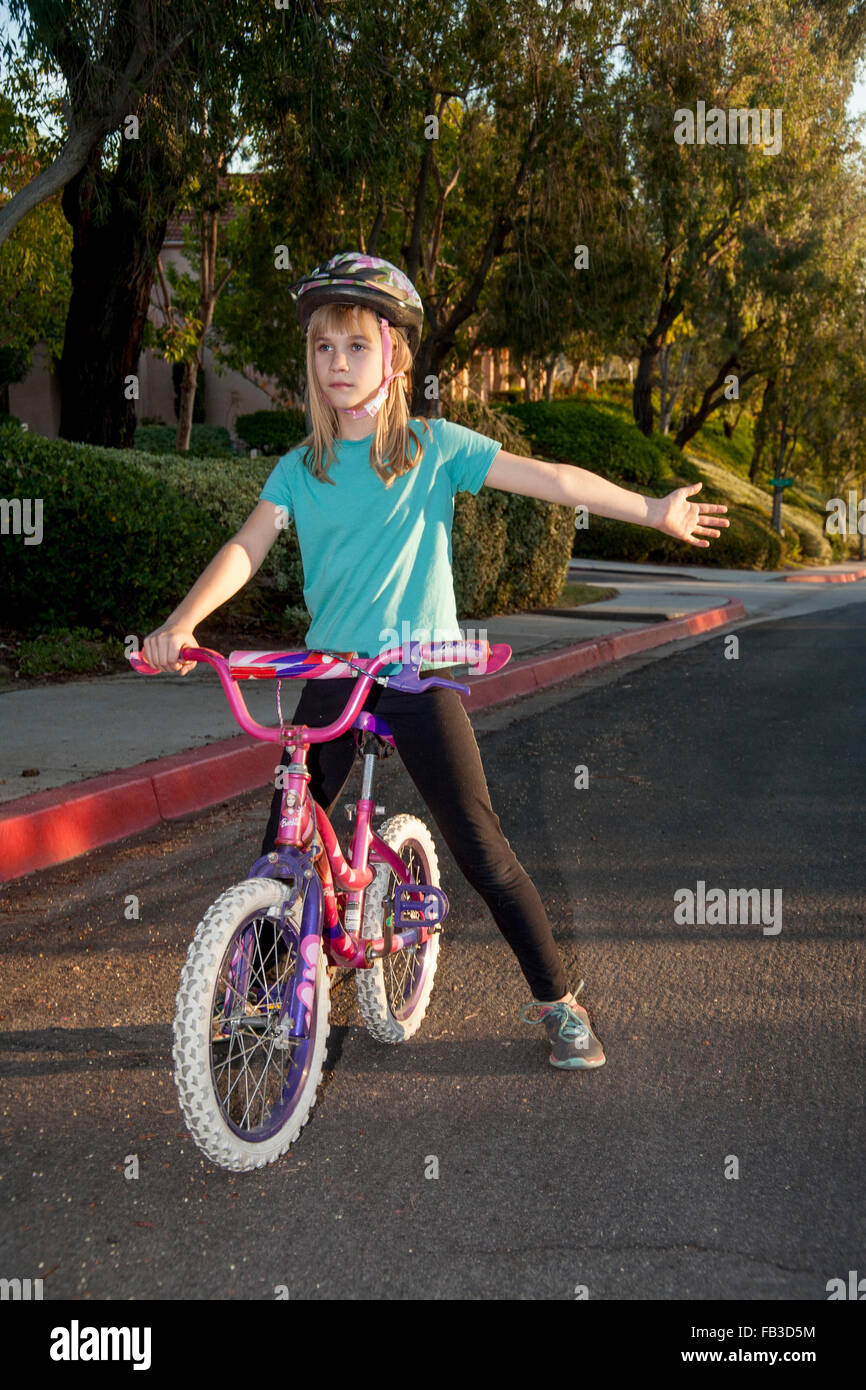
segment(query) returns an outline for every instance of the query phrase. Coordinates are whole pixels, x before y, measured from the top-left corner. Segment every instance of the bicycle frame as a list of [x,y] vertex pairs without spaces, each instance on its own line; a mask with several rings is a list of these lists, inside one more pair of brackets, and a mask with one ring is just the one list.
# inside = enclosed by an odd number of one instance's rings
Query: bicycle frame
[[[310,743],[332,740],[356,725],[374,731],[376,717],[360,710],[379,670],[387,664],[406,661],[406,651],[397,648],[353,663],[316,653],[238,653],[229,661],[211,649],[183,647],[179,659],[205,662],[215,667],[235,718],[243,730],[260,739],[283,743],[293,751],[283,786],[276,850],[256,860],[247,877],[286,878],[294,885],[280,912],[280,931],[285,930],[285,915],[304,891],[298,950],[300,968],[293,971],[291,985],[280,1005],[279,1030],[289,1039],[309,1037],[320,948],[331,965],[354,969],[368,969],[379,959],[406,948],[423,944],[439,929],[449,907],[443,890],[426,884],[406,896],[417,905],[412,910],[420,925],[371,939],[359,936],[366,889],[376,875],[369,863],[386,863],[402,885],[414,882],[396,852],[370,828],[375,805],[371,795],[375,754],[366,753],[361,796],[356,803],[355,825],[348,863],[326,813],[309,795],[309,774],[306,764]],[[234,677],[355,674],[363,667],[341,716],[330,725],[315,729],[302,725],[281,725],[277,730],[253,722]],[[418,672],[421,660],[472,661],[494,655],[491,671],[510,659],[511,648],[502,644],[493,649],[485,642],[413,643],[407,670],[390,679],[397,688],[421,690]],[[134,653],[129,662],[142,674],[158,673]],[[469,693],[468,686],[434,677],[423,684],[442,684]],[[245,949],[237,950],[237,966],[242,975],[247,966]],[[342,921],[336,891],[346,898]],[[249,659],[246,664],[234,661],[235,656]],[[398,886],[401,912],[405,910]]]

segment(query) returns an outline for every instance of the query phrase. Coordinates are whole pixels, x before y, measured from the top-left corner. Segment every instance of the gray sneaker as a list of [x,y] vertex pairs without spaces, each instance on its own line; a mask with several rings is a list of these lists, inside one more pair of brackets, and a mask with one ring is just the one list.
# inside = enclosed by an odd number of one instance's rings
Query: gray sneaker
[[[534,1001],[522,1009],[521,1014],[523,1021],[534,1023],[544,1023],[552,1048],[549,1060],[552,1065],[566,1069],[589,1069],[603,1066],[606,1060],[601,1043],[593,1033],[586,1010],[578,1005],[574,994],[570,993],[565,1001],[552,1004]],[[539,1011],[536,1017],[528,1017],[533,1010]],[[578,993],[583,984],[582,980],[578,986]]]

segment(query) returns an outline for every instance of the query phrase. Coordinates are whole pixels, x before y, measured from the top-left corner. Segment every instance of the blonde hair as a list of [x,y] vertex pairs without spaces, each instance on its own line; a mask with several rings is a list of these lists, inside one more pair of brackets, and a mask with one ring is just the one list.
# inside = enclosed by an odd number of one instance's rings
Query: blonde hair
[[[338,412],[325,397],[319,385],[315,362],[316,336],[320,333],[364,331],[380,342],[380,328],[377,315],[366,307],[335,303],[318,307],[310,317],[307,336],[307,380],[304,400],[312,423],[312,431],[298,447],[304,449],[303,462],[316,480],[336,485],[328,475],[328,468],[335,459],[334,445],[339,438]],[[375,416],[376,428],[371,436],[370,465],[388,489],[394,480],[416,466],[422,456],[423,444],[409,424],[409,403],[412,379],[412,355],[405,333],[399,328],[389,325],[392,344],[391,372],[406,372],[406,379],[396,378],[390,382],[386,400]],[[411,458],[409,454],[410,438],[416,446]],[[423,424],[432,435],[430,424],[424,419]]]

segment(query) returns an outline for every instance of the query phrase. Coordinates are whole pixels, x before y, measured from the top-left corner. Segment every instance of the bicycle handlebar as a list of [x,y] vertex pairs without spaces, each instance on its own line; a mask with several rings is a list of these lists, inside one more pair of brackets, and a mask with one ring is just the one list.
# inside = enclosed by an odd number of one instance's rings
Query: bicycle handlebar
[[[468,695],[471,687],[435,675],[421,682],[418,671],[422,660],[472,665],[484,661],[486,673],[498,670],[511,658],[511,647],[506,644],[491,644],[485,640],[474,642],[411,643],[407,662],[405,648],[390,649],[372,658],[359,658],[353,653],[328,653],[310,652],[305,649],[280,652],[240,651],[232,654],[228,660],[211,648],[181,647],[178,660],[209,663],[216,670],[233,715],[243,731],[262,741],[284,742],[284,730],[261,725],[252,719],[237,684],[237,679],[262,678],[332,678],[357,675],[357,679],[342,715],[330,725],[315,729],[299,725],[303,732],[296,742],[312,743],[329,741],[339,736],[352,726],[380,669],[387,664],[402,663],[403,670],[385,680],[387,684],[401,690],[418,691],[434,685],[455,688]],[[128,657],[133,669],[144,675],[162,674],[134,652]]]

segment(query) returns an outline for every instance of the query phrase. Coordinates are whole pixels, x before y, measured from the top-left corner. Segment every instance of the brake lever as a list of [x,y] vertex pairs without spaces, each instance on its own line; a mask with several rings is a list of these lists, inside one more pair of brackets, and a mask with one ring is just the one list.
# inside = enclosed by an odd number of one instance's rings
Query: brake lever
[[413,644],[410,648],[410,661],[404,664],[399,673],[388,678],[388,683],[391,688],[406,692],[419,693],[433,686],[439,686],[456,689],[467,696],[471,693],[470,686],[444,678],[433,676],[422,680],[419,673],[422,659],[420,644]]

